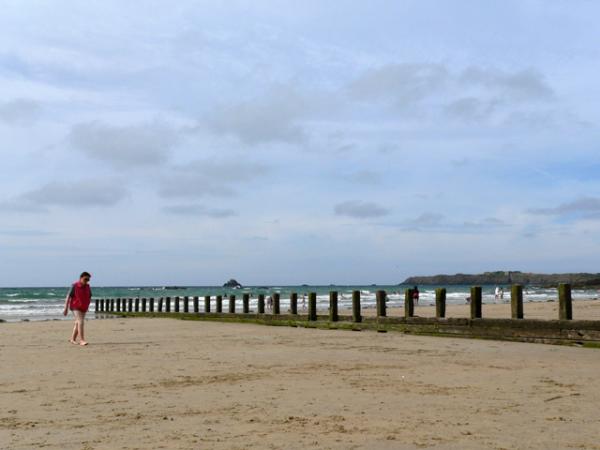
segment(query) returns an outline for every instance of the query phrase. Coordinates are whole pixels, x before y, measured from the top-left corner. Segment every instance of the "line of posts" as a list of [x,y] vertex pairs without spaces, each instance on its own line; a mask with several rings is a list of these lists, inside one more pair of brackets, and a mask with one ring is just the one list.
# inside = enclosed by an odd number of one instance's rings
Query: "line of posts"
[[[110,299],[95,299],[95,312],[155,312],[155,298],[112,298]],[[180,313],[182,303],[184,313],[190,313],[190,297],[162,297],[158,299],[156,313],[170,313],[172,304],[175,313]],[[570,284],[560,284],[558,289],[559,299],[559,320],[572,320],[572,300]],[[523,319],[523,289],[521,285],[511,285],[511,319]],[[470,288],[469,306],[471,319],[482,319],[482,289],[479,285]],[[435,293],[435,304],[436,318],[446,318],[446,288],[436,288]],[[355,290],[352,294],[352,322],[362,322],[361,307],[361,291]],[[387,317],[387,292],[379,289],[376,293],[376,312],[378,317]],[[329,296],[329,320],[335,322],[339,320],[338,305],[338,291],[330,291]],[[414,289],[405,289],[404,317],[409,318],[414,317]],[[317,295],[314,291],[308,294],[308,308],[307,315],[309,321],[317,321]],[[272,315],[281,315],[280,300],[280,294],[275,292],[272,296]],[[291,293],[289,314],[298,315],[298,293]],[[250,313],[250,294],[246,293],[242,297],[242,311],[245,315]],[[265,294],[259,294],[257,300],[257,314],[265,314]],[[236,312],[236,295],[228,295],[228,312],[232,314]],[[223,296],[218,294],[215,298],[215,313],[223,313]],[[211,296],[204,296],[204,313],[212,313]],[[200,313],[199,307],[200,301],[198,296],[193,296],[192,301],[193,313]]]

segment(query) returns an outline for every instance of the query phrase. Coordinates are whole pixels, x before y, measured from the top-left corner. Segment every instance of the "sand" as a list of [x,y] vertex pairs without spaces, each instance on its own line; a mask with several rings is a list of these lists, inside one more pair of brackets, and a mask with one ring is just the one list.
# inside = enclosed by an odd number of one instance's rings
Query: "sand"
[[450,449],[600,449],[600,350],[521,343],[413,336],[396,333],[357,332],[157,319],[118,318],[87,321],[89,347],[74,347],[67,342],[71,323],[59,322],[2,323],[0,329],[0,449],[311,449],[408,449],[427,448]]

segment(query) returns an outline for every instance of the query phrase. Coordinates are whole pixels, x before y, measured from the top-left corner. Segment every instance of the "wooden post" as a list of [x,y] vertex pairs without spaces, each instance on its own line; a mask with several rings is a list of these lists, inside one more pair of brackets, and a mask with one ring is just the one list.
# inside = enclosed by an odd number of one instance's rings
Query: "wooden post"
[[311,292],[308,296],[308,320],[311,321],[316,321],[317,319],[317,295],[315,292]]
[[482,318],[482,290],[481,286],[475,286],[471,287],[470,314],[471,319]]
[[221,295],[217,295],[216,298],[216,312],[218,313],[222,313],[222,297]]
[[571,285],[566,283],[561,283],[558,290],[559,294],[559,320],[572,320],[572,304]]
[[205,296],[204,299],[204,309],[205,313],[210,313],[211,309],[211,307],[210,303],[211,297],[209,296]]
[[115,300],[116,299],[112,298],[110,300],[110,311],[113,312],[115,311]]
[[243,312],[244,314],[248,314],[249,312],[249,308],[250,294],[248,293],[244,293],[243,296]]
[[412,289],[405,289],[404,311],[405,318],[409,318],[414,317],[414,307],[413,294],[414,290]]
[[119,312],[121,311],[121,298],[117,298],[116,301],[116,311]]
[[258,297],[258,303],[257,307],[258,311],[258,314],[264,314],[265,312],[265,295],[263,294],[259,294]]
[[133,312],[133,298],[128,298],[128,312]]
[[229,295],[229,313],[235,313],[235,304],[236,296],[234,295]]
[[446,288],[438,288],[435,290],[436,298],[435,302],[436,310],[436,318],[445,318],[446,312]]
[[297,306],[298,294],[294,292],[293,291],[290,295],[290,312],[292,315],[296,315],[298,314],[297,310]]
[[511,286],[511,315],[512,319],[524,319],[523,306],[523,289],[521,285],[517,284]]
[[330,291],[329,296],[329,320],[332,322],[336,322],[339,320],[338,311],[338,292],[336,291]]
[[99,311],[102,312],[104,311],[104,299],[100,299],[99,301],[100,305]]
[[99,312],[99,299],[95,299],[95,312]]
[[194,296],[193,299],[193,307],[194,313],[199,313],[199,298],[198,296]]
[[149,301],[149,312],[153,313],[154,311],[154,298],[150,298]]
[[135,299],[135,312],[139,312],[140,300],[139,296],[138,298],[137,296]]
[[275,315],[279,315],[280,313],[280,293],[276,293],[273,293],[272,297],[273,301],[273,314]]
[[184,306],[184,313],[189,313],[189,296],[185,296],[183,300]]
[[376,298],[377,316],[380,317],[385,317],[386,315],[386,292],[383,290],[378,290],[376,293]]
[[164,298],[162,297],[160,297],[158,303],[158,312],[161,313],[163,312],[163,306]]
[[147,310],[147,298],[142,298],[142,312],[146,312]]
[[179,313],[180,311],[180,297],[178,296],[176,296],[174,302],[175,313]]
[[362,322],[361,307],[361,294],[360,290],[354,290],[352,294],[352,321],[356,323]]
[[165,311],[166,313],[170,313],[171,309],[171,299],[170,297],[166,297],[165,300]]

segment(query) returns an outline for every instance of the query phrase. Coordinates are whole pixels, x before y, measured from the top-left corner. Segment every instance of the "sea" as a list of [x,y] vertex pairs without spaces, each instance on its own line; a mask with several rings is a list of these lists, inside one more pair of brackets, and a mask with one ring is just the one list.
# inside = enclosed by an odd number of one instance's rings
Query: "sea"
[[[250,307],[256,310],[257,294],[270,295],[278,291],[281,297],[280,303],[282,311],[286,311],[289,306],[289,295],[293,292],[298,293],[298,306],[300,310],[307,301],[307,293],[317,292],[317,309],[327,311],[329,303],[329,291],[338,291],[339,309],[351,308],[352,291],[361,290],[361,304],[363,308],[375,308],[376,290],[386,290],[388,297],[388,307],[401,307],[404,303],[404,290],[414,286],[402,285],[369,285],[361,286],[339,285],[315,286],[301,285],[299,286],[253,286],[236,289],[213,286],[160,286],[98,287],[92,286],[93,298],[148,298],[198,296],[235,295],[238,303],[235,310],[241,310],[242,293],[251,293]],[[68,287],[20,287],[18,288],[0,288],[0,321],[60,320],[65,318],[62,313]],[[557,300],[558,294],[556,288],[525,287],[524,292],[524,302],[544,302]],[[470,286],[444,286],[447,290],[447,304],[465,304],[470,291]],[[441,286],[420,285],[420,305],[435,305],[435,289]],[[589,300],[598,298],[600,294],[597,289],[576,289],[572,291],[573,299]],[[482,286],[484,303],[495,303],[495,285]],[[504,301],[510,301],[510,287],[505,287]],[[92,304],[89,318],[94,318]],[[199,301],[201,312],[203,307],[203,301]]]

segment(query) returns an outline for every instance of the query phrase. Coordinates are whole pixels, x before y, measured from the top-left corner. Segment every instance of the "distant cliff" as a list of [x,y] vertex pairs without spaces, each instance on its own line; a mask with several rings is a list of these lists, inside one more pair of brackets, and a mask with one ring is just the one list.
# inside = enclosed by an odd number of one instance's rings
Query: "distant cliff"
[[595,287],[600,286],[600,273],[595,274],[587,273],[543,274],[530,273],[515,271],[498,271],[494,272],[487,272],[480,274],[466,274],[423,276],[414,276],[406,279],[403,284],[415,285],[424,284],[445,286],[448,285],[504,285],[515,284],[530,285],[544,287],[554,287],[561,283],[570,283],[575,287]]

